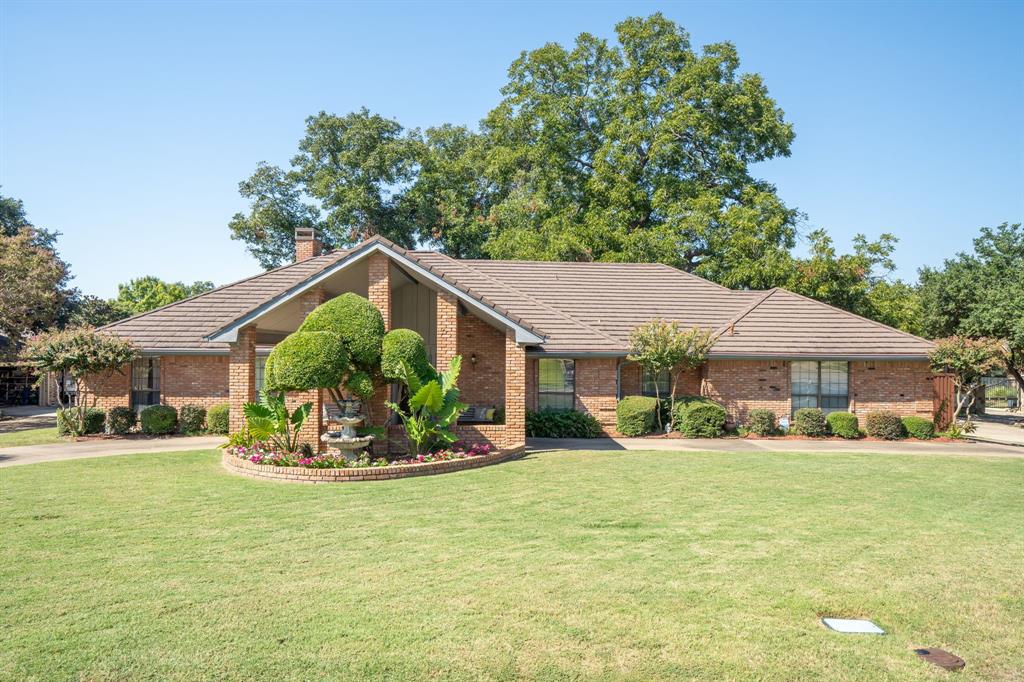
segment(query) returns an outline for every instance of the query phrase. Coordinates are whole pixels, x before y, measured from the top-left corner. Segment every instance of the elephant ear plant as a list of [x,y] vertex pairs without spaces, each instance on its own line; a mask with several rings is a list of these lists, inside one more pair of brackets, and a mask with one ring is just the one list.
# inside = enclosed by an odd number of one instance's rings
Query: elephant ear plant
[[306,402],[290,413],[286,405],[284,392],[265,391],[261,392],[260,403],[246,403],[243,408],[249,435],[256,440],[271,441],[279,451],[293,453],[299,449],[299,433],[312,409],[312,402]]
[[403,406],[393,402],[387,402],[388,407],[402,420],[413,455],[427,454],[437,448],[449,445],[457,440],[452,428],[459,416],[469,406],[459,401],[460,394],[457,383],[461,365],[461,356],[455,356],[451,361],[448,372],[439,373],[428,364],[424,367],[416,367],[406,359],[400,359],[390,368],[391,378],[398,380],[405,389],[408,399]]

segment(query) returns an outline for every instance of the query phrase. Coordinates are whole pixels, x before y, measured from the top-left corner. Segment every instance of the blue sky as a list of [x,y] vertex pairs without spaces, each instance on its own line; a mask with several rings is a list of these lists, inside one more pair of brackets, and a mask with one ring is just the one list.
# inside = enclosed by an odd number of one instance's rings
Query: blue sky
[[900,276],[916,278],[916,270],[968,247],[979,226],[1024,218],[1024,3],[727,3],[350,4],[334,3],[24,3],[2,0],[0,15],[0,192],[23,199],[34,223],[63,232],[59,245],[84,292],[114,296],[117,283],[148,273],[174,280],[210,279],[219,284],[255,273],[259,266],[228,236],[227,221],[245,205],[236,188],[261,159],[285,166],[297,147],[305,116],[323,110],[342,114],[363,106],[415,128],[450,122],[474,125],[497,103],[508,65],[522,51],[553,41],[569,44],[583,30],[611,38],[617,20],[659,10],[689,29],[695,46],[729,39],[738,46],[744,71],[760,72],[797,133],[791,157],[761,164],[755,173],[777,184],[782,199],[808,214],[804,231],[822,225],[847,249],[854,234],[893,231],[901,240],[896,256]]

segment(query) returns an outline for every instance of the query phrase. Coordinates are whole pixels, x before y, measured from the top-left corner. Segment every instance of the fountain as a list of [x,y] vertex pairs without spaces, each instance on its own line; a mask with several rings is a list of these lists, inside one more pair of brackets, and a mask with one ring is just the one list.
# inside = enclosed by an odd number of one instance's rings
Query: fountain
[[[374,439],[374,435],[360,436],[356,434],[355,427],[365,420],[365,416],[360,414],[361,404],[359,400],[343,400],[335,407],[325,405],[325,417],[330,428],[321,436],[321,441],[329,447],[337,449],[347,461],[356,461],[359,457],[359,451],[366,447]],[[332,430],[330,426],[339,425],[339,430]]]

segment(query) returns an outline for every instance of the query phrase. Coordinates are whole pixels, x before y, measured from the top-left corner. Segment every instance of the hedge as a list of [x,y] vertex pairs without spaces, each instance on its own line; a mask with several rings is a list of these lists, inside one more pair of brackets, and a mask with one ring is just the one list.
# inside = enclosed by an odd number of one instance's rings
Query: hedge
[[776,414],[770,410],[764,409],[753,409],[748,412],[746,426],[748,431],[757,435],[764,436],[773,435],[776,431]]
[[337,387],[344,380],[349,367],[349,357],[344,343],[337,334],[322,332],[298,332],[291,334],[275,346],[268,357],[265,373],[265,385],[271,390],[297,391]]
[[111,409],[108,413],[106,419],[106,432],[110,434],[121,435],[127,434],[136,426],[138,419],[136,412],[132,408],[119,406]]
[[827,415],[826,419],[829,429],[833,435],[848,439],[854,439],[860,437],[859,422],[857,415],[847,412],[832,412]]
[[174,408],[164,405],[152,405],[143,409],[140,415],[141,427],[143,433],[154,435],[161,435],[173,433],[177,423],[177,412]]
[[95,408],[90,408],[86,410],[85,421],[85,429],[83,434],[75,434],[74,430],[68,422],[74,416],[68,412],[74,413],[77,408],[71,408],[68,410],[58,409],[56,413],[57,431],[59,436],[80,435],[98,434],[103,432],[106,418],[106,414],[103,409]]
[[673,421],[673,427],[687,437],[692,438],[712,438],[721,436],[724,432],[727,415],[725,408],[721,405],[709,399],[703,398],[685,399],[681,406],[677,404],[675,412],[676,417]]
[[935,434],[935,424],[929,419],[916,416],[902,417],[902,423],[906,433],[915,438],[925,440],[933,438]]
[[197,434],[202,432],[206,421],[207,413],[206,409],[200,405],[190,404],[186,404],[181,407],[178,416],[178,430],[184,434]]
[[211,406],[207,412],[207,428],[211,433],[222,434],[227,434],[229,431],[229,421],[230,409],[229,404],[224,403]]
[[583,412],[559,410],[529,411],[526,416],[526,436],[531,437],[562,438],[598,438],[602,432],[600,424],[592,415]]
[[903,438],[906,434],[902,420],[899,416],[894,413],[885,411],[869,413],[866,417],[866,431],[869,436],[885,440],[897,440]]
[[815,437],[819,437],[828,435],[828,425],[823,412],[820,408],[802,408],[795,411],[791,430],[793,434]]
[[653,432],[656,425],[656,411],[658,407],[658,402],[654,397],[636,396],[628,396],[621,399],[616,406],[616,429],[625,436],[640,436]]
[[300,327],[298,332],[330,332],[338,335],[346,347],[353,361],[364,368],[376,365],[380,362],[382,343],[385,333],[384,321],[380,311],[367,299],[353,293],[345,293],[320,305],[311,312]]

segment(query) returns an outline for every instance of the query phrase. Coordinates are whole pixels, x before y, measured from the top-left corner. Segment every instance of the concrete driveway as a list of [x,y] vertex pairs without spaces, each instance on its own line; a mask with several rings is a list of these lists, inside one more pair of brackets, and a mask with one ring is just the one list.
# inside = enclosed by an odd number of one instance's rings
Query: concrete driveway
[[1004,411],[992,411],[976,418],[976,431],[967,437],[980,442],[1015,445],[1024,447],[1024,417],[1019,413],[1011,413]]
[[1024,458],[1024,448],[998,444],[962,441],[953,443],[946,443],[908,440],[892,442],[824,440],[747,439],[737,438],[705,439],[633,438],[563,439],[528,438],[528,450],[534,452],[571,449],[576,450],[630,450],[696,452],[752,452],[874,453],[887,454],[939,454],[965,456],[1013,457]]
[[0,467],[74,459],[140,453],[154,453],[212,449],[222,445],[227,437],[220,435],[212,436],[174,437],[147,439],[127,439],[123,440],[107,439],[0,448]]
[[52,407],[24,406],[16,406],[14,407],[5,407],[1,410],[5,418],[0,421],[0,433],[5,433],[38,428],[54,427],[56,423],[56,408]]

